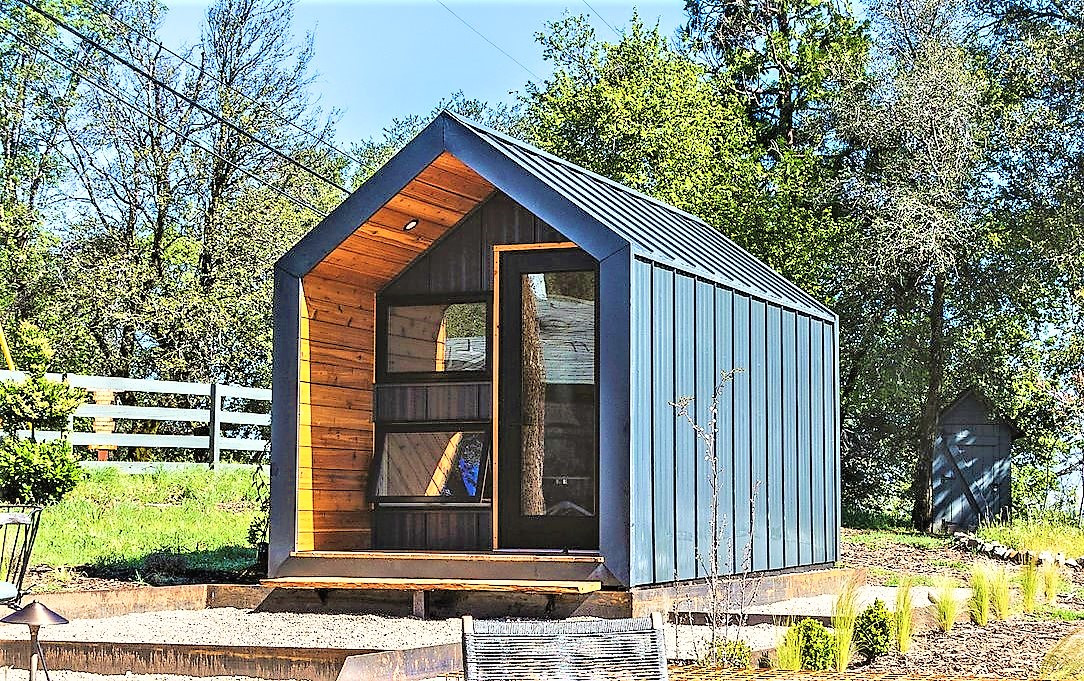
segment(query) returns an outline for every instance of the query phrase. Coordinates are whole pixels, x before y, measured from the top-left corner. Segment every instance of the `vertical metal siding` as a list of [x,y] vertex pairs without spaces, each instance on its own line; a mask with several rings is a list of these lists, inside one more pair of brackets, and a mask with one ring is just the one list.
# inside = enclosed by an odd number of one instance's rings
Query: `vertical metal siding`
[[814,319],[811,323],[810,349],[811,367],[811,391],[810,403],[811,425],[811,480],[812,502],[812,560],[817,563],[826,562],[826,534],[825,525],[826,515],[824,503],[820,503],[818,498],[823,495],[825,488],[824,454],[825,448],[825,429],[817,424],[823,424],[823,401],[820,397],[820,390],[824,383],[823,377],[824,369],[821,359],[823,355],[823,337],[822,324]]
[[[698,280],[695,289],[695,330],[696,334],[695,367],[695,421],[706,429],[709,422],[711,401],[719,375],[716,366],[715,303],[715,286],[708,282]],[[696,439],[696,476],[695,493],[696,525],[696,576],[704,576],[708,574],[707,568],[715,557],[712,551],[712,477],[718,475],[718,469],[714,471],[708,458],[708,445],[701,436]],[[726,516],[716,517],[716,531],[728,520]],[[719,550],[726,549],[724,544]]]
[[674,398],[674,274],[670,270],[655,268],[652,277],[653,298],[652,303],[652,391],[653,413],[652,423],[653,441],[652,463],[653,477],[654,573],[656,581],[669,581],[675,578],[675,543],[674,490],[675,455],[674,449],[675,419],[671,403]]
[[733,300],[733,320],[734,366],[742,370],[735,375],[734,383],[733,426],[734,462],[732,470],[734,494],[733,505],[733,522],[735,530],[735,554],[739,571],[752,569],[752,534],[750,507],[752,491],[751,468],[750,352],[749,335],[750,298],[736,293]]
[[[721,482],[717,502],[722,526],[718,529],[721,533],[720,570],[727,574],[736,573],[736,541],[733,509],[734,489],[733,483],[734,459],[734,413],[735,387],[733,381],[729,381],[722,389],[719,401],[716,445],[718,454]],[[734,368],[733,331],[733,292],[719,287],[716,291],[715,303],[716,372],[730,371]]]
[[781,310],[774,306],[767,306],[766,325],[767,429],[767,450],[768,460],[765,484],[767,489],[767,513],[769,536],[769,569],[779,569],[784,567],[784,482],[786,478],[783,443],[782,360],[784,352],[782,343]]
[[692,395],[696,422],[707,428],[713,390],[722,371],[741,369],[719,395],[716,448],[720,466],[719,502],[720,568],[726,574],[822,564],[838,559],[838,491],[836,357],[834,325],[657,264],[636,260],[633,265],[632,394],[631,565],[633,585],[703,577],[710,550],[711,488],[706,450],[687,421],[677,419],[672,400]]
[[784,475],[784,558],[786,567],[793,567],[799,565],[799,474],[798,457],[797,374],[796,313],[785,310],[782,313],[782,388]]
[[762,571],[767,569],[769,560],[768,536],[767,471],[767,410],[766,397],[767,393],[766,352],[766,315],[764,301],[753,300],[750,307],[749,336],[750,354],[749,367],[750,391],[751,509],[752,535],[751,570]]
[[810,385],[810,358],[809,354],[810,324],[809,318],[800,314],[797,318],[796,352],[797,363],[798,427],[798,446],[799,554],[799,563],[804,565],[812,562],[812,529],[811,462]]
[[[676,568],[678,579],[693,579],[696,575],[696,494],[696,442],[695,431],[685,418],[677,416],[677,410],[673,409],[673,416],[675,432],[675,511]],[[695,306],[695,283],[693,278],[678,274],[675,279],[674,298],[675,317],[674,330],[675,400],[695,395],[695,376],[694,371],[697,343],[694,314]]]
[[631,478],[631,576],[632,585],[654,582],[653,506],[651,502],[653,473],[651,456],[652,452],[652,414],[654,409],[652,383],[652,265],[634,259],[632,279],[632,373]]

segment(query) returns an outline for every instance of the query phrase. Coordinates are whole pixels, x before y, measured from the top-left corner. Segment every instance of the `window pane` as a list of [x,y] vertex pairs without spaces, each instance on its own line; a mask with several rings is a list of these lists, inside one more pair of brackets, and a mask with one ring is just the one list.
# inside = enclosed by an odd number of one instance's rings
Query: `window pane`
[[438,497],[473,498],[478,496],[479,484],[483,482],[489,439],[483,431],[444,431],[440,432],[390,432],[385,435],[383,456],[376,488],[376,496]]
[[522,278],[522,393],[521,513],[526,516],[555,515],[593,516],[595,512],[596,463],[595,308],[595,276],[593,270],[526,274]]
[[387,365],[388,373],[468,371],[484,371],[486,366],[487,322],[487,304],[483,302],[406,306],[390,306],[388,310]]

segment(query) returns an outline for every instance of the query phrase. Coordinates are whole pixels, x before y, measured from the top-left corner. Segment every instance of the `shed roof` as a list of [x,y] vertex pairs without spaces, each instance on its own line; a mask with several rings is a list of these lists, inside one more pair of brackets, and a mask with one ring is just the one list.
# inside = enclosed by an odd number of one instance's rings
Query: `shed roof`
[[835,319],[830,309],[699,218],[506,135],[444,110],[437,118],[280,260],[278,267],[302,276],[390,199],[438,154],[447,151],[520,204],[544,219],[600,260],[628,244],[634,255],[690,274],[706,278],[750,294],[820,318]]

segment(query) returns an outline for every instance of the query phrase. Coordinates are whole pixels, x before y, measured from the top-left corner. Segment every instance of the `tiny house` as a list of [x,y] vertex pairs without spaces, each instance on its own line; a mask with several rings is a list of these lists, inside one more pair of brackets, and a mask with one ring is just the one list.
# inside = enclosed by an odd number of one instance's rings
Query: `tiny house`
[[[617,589],[698,579],[707,574],[714,504],[721,573],[782,571],[834,564],[839,554],[838,319],[829,309],[699,219],[495,131],[444,112],[283,257],[275,267],[271,525],[269,567],[270,583],[403,580],[522,580],[590,580]],[[689,396],[697,423],[708,424],[713,394],[723,372],[738,370],[719,390],[713,468],[706,444],[671,403]]]

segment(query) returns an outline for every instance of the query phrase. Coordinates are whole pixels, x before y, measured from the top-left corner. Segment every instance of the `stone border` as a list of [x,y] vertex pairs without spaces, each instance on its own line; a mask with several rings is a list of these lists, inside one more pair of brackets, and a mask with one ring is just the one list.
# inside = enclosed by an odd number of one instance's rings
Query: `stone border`
[[1021,551],[1007,547],[995,541],[986,541],[973,533],[957,532],[953,534],[953,544],[957,549],[975,553],[990,558],[1020,564],[1033,563],[1038,564],[1053,563],[1076,570],[1084,570],[1084,557],[1074,558],[1068,558],[1062,553],[1054,553],[1047,551],[1035,552],[1028,550]]

